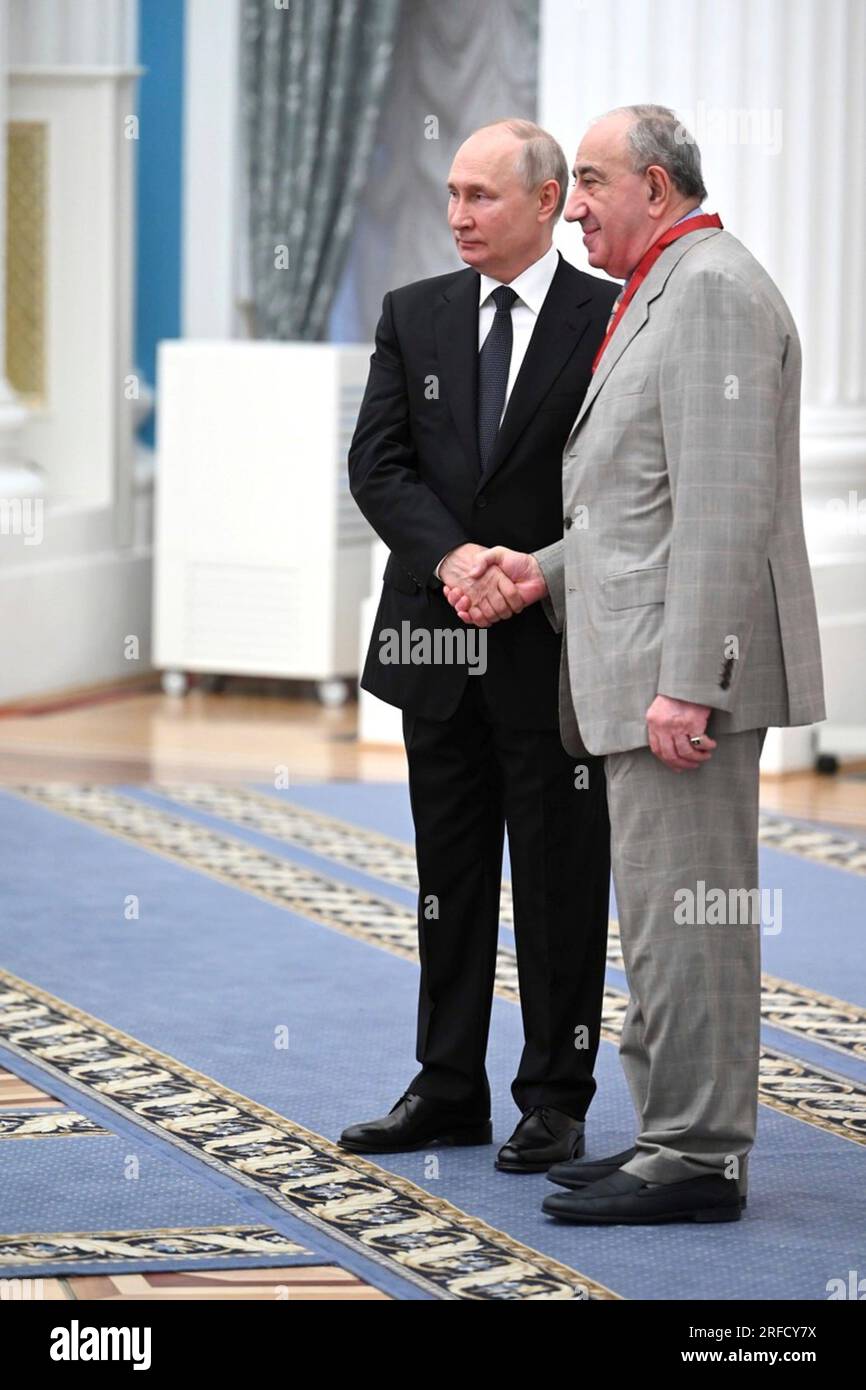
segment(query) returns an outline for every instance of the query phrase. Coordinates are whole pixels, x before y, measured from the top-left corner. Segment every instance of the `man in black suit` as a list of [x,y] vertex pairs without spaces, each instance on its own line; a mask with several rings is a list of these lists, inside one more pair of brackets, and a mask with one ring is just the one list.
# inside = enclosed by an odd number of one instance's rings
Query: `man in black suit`
[[[531,552],[562,538],[562,450],[581,403],[618,286],[573,269],[552,247],[552,230],[565,201],[568,174],[564,154],[553,138],[531,122],[513,120],[480,129],[460,147],[449,174],[449,223],[466,268],[386,293],[365,395],[349,454],[350,489],[361,510],[391,550],[361,686],[402,710],[420,889],[418,907],[421,971],[417,1041],[419,1072],[387,1116],[345,1129],[341,1145],[358,1152],[395,1152],[441,1143],[490,1143],[490,1094],[485,1065],[496,958],[504,828],[508,830],[514,902],[514,925],[525,1044],[511,1092],[522,1118],[496,1159],[498,1169],[536,1172],[584,1153],[584,1117],[595,1090],[593,1069],[599,1041],[609,898],[609,831],[602,760],[587,756],[578,767],[560,744],[558,718],[559,641],[540,606],[494,566],[474,586],[467,574],[484,547],[496,543]],[[486,649],[460,663],[442,655],[464,627],[442,588],[469,588],[508,620],[483,631]],[[442,659],[424,664],[423,642]]]

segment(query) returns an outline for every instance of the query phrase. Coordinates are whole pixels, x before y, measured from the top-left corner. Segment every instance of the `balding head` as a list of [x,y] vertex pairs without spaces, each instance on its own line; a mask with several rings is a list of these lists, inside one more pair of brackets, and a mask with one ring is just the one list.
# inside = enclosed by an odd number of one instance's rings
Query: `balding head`
[[567,181],[567,165],[562,150],[552,136],[533,123],[514,118],[485,126],[473,133],[457,150],[448,179],[449,203],[448,219],[461,257],[469,265],[507,284],[550,249],[553,226],[563,207]]
[[590,264],[619,279],[629,275],[646,250],[686,212],[697,206],[706,194],[700,173],[700,156],[696,145],[669,108],[637,105],[615,109],[592,124],[581,141],[574,166],[575,185],[566,204],[565,220],[581,222]]

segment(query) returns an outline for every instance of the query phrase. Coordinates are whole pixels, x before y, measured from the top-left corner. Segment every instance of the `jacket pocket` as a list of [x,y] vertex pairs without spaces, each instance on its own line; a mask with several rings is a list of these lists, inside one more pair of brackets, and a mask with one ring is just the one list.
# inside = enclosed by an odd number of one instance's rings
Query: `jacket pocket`
[[382,576],[384,582],[404,594],[413,595],[417,593],[420,587],[410,574],[402,567],[391,553]]
[[609,401],[616,398],[643,394],[646,390],[648,379],[646,373],[641,377],[630,376],[618,381],[616,374],[616,368],[614,368],[610,377],[599,387],[598,399]]
[[667,582],[668,566],[665,564],[636,569],[608,576],[600,581],[601,589],[608,607],[614,610],[618,610],[664,602]]

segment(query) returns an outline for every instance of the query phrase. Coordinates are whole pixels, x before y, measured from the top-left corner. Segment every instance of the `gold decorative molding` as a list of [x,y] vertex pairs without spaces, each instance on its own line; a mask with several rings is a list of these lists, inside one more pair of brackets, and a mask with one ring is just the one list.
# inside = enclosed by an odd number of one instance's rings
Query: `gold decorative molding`
[[6,202],[7,209],[5,301],[5,368],[7,380],[25,403],[36,406],[44,403],[46,391],[46,323],[47,183],[48,127],[44,121],[10,121],[8,125]]

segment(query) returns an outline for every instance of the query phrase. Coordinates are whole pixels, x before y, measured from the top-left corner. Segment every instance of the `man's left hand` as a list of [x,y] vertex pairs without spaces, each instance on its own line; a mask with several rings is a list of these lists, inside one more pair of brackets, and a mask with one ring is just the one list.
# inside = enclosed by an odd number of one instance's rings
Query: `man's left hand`
[[[693,770],[706,762],[718,744],[704,732],[712,708],[658,694],[648,710],[646,716],[650,747],[655,756],[668,767],[677,772]],[[690,737],[701,736],[701,746],[690,744]]]

